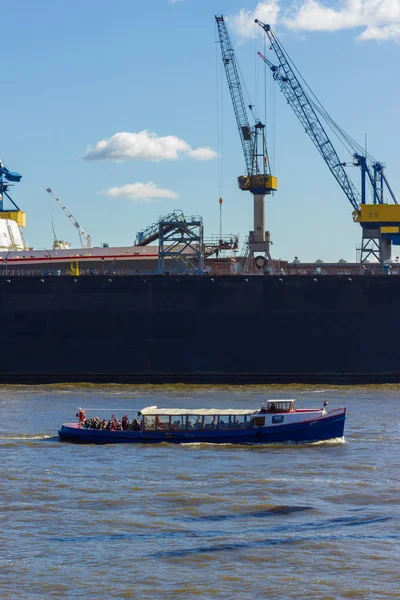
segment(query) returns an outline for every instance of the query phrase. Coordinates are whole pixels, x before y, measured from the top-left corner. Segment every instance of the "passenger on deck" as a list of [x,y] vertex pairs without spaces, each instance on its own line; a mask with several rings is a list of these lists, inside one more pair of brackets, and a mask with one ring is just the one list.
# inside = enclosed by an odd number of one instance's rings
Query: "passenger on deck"
[[133,419],[129,427],[129,430],[134,431],[138,431],[140,430],[140,426],[139,422],[136,418],[134,419]]
[[122,418],[121,425],[123,430],[128,430],[129,426],[129,420],[128,415],[124,415]]
[[198,430],[202,428],[202,422],[200,418],[201,417],[197,417],[196,421],[194,425],[194,429]]

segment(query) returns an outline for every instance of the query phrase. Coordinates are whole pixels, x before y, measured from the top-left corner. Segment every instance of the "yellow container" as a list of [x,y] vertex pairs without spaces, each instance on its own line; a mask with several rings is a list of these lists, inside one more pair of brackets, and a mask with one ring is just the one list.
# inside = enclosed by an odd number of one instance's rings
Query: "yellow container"
[[400,223],[400,205],[392,204],[362,204],[360,214],[356,217],[355,221],[362,223]]
[[69,275],[74,276],[78,276],[80,275],[79,262],[77,261],[73,261],[70,263],[69,274]]
[[26,215],[27,214],[22,211],[18,210],[13,210],[15,211],[0,211],[0,218],[5,219],[9,219],[15,221],[19,227],[26,227]]
[[238,185],[241,190],[252,190],[256,188],[266,192],[275,191],[278,189],[278,182],[277,178],[271,175],[253,175],[252,177],[242,176],[238,177]]

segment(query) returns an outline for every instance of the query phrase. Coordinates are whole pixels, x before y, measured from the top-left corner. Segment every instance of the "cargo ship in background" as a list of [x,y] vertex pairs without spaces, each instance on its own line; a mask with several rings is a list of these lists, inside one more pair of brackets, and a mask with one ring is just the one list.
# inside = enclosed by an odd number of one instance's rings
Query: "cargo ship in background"
[[[274,78],[352,206],[353,220],[361,225],[360,260],[355,263],[302,263],[296,258],[290,261],[275,260],[270,253],[270,235],[265,226],[265,196],[276,192],[279,183],[270,170],[263,125],[257,117],[251,127],[243,98],[235,56],[222,16],[216,17],[223,61],[248,172],[238,178],[239,188],[253,195],[254,225],[240,251],[238,235],[205,237],[202,218],[174,211],[138,234],[132,246],[92,247],[92,240],[57,198],[58,202],[81,236],[81,247],[75,249],[55,238],[52,250],[36,250],[26,245],[20,228],[25,226],[25,215],[11,199],[7,188],[22,177],[0,165],[0,306],[3,316],[0,338],[3,350],[0,366],[0,383],[96,382],[101,383],[349,383],[400,383],[398,348],[400,333],[398,264],[391,259],[392,246],[400,244],[400,208],[381,165],[355,145],[352,163],[361,169],[361,194],[350,180],[321,122],[324,112],[308,97],[270,26],[261,23],[280,64],[275,66],[262,56],[270,68]],[[3,207],[4,196],[14,204],[12,211]],[[367,186],[372,192],[372,202],[367,202]]]
[[[138,235],[132,247],[60,249],[42,252],[27,248],[0,251],[0,305],[4,318],[0,333],[3,352],[0,368],[0,383],[44,383],[67,382],[128,383],[383,383],[400,381],[397,341],[400,334],[397,297],[400,292],[400,276],[383,274],[377,262],[375,274],[360,274],[360,265],[341,262],[334,265],[275,262],[275,275],[264,258],[255,263],[256,273],[243,273],[246,257],[237,253],[237,240],[233,237],[217,240],[213,245],[204,242],[201,217],[186,217],[177,210]],[[145,245],[156,236],[159,245]],[[9,219],[0,219],[1,227],[6,226]]]

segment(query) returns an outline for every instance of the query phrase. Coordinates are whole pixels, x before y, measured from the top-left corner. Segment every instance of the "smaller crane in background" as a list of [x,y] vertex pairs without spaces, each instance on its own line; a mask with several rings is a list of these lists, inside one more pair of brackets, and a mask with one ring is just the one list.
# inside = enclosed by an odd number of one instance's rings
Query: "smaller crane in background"
[[[92,248],[92,239],[90,235],[85,231],[77,221],[66,207],[62,203],[59,198],[55,195],[51,188],[47,188],[47,192],[52,195],[55,200],[59,205],[63,211],[76,228],[78,231],[81,247]],[[86,239],[86,243],[84,243],[82,238]]]
[[[19,208],[10,196],[8,192],[10,186],[11,186],[16,182],[20,182],[22,175],[16,172],[11,172],[5,167],[0,158],[0,218],[6,219],[10,219],[16,222],[19,227],[26,227],[26,216],[24,212],[19,209]],[[12,204],[16,208],[8,209],[4,209],[4,197],[6,197]]]

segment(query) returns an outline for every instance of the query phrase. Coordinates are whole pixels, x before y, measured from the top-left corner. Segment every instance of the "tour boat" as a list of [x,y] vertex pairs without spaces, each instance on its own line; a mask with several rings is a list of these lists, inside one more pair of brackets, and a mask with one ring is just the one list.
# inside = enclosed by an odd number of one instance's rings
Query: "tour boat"
[[130,422],[127,414],[120,421],[113,414],[110,420],[100,420],[97,416],[88,420],[85,409],[78,409],[77,422],[63,424],[58,433],[62,441],[85,443],[208,443],[257,444],[295,442],[318,442],[343,437],[346,414],[346,408],[338,408],[326,411],[327,401],[321,408],[295,409],[295,399],[269,400],[258,409],[190,409],[147,407],[138,412],[138,416]]

